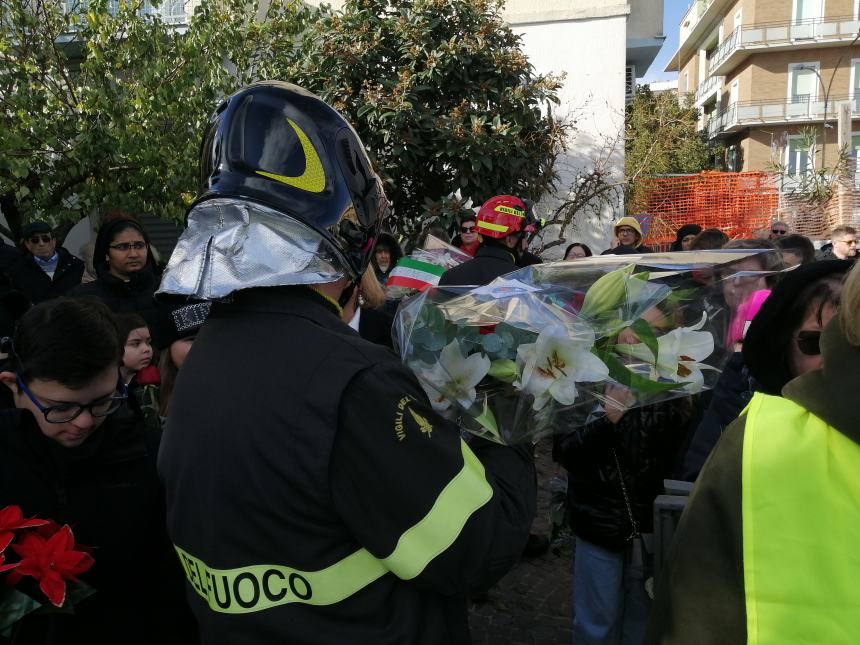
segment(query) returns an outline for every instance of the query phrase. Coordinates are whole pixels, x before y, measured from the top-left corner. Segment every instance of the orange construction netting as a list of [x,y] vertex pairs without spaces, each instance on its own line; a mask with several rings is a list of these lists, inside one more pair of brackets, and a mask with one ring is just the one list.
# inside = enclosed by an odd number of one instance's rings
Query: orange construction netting
[[767,229],[776,216],[779,200],[778,190],[771,176],[764,172],[704,172],[694,175],[651,177],[640,180],[636,188],[634,209],[650,215],[650,224],[646,237],[646,244],[662,247],[674,241],[677,229],[686,224],[697,224],[705,228],[719,228],[732,239],[755,237],[756,233]]
[[719,228],[732,239],[767,237],[771,224],[778,220],[787,223],[792,231],[814,239],[828,239],[830,230],[841,225],[860,226],[860,172],[853,168],[831,184],[831,197],[824,201],[811,200],[808,189],[794,178],[761,171],[741,172],[716,172],[708,171],[693,175],[650,177],[638,180],[627,208],[647,223],[646,243],[658,249],[666,249],[675,240],[676,230],[685,224],[697,224],[705,228]]

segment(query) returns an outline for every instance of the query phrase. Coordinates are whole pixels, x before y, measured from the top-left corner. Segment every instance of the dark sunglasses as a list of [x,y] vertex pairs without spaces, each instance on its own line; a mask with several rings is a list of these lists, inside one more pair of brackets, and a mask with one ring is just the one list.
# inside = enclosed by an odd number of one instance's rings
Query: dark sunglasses
[[816,356],[821,354],[820,341],[821,331],[800,331],[795,337],[795,341],[800,352],[805,355],[810,356]]
[[771,233],[775,235],[785,235],[789,232],[786,230],[777,229],[773,229],[772,228]]
[[468,233],[472,232],[475,228],[475,226],[461,226],[459,230],[463,233]]
[[142,250],[146,248],[146,243],[142,241],[139,241],[131,243],[121,243],[110,245],[109,248],[123,252],[127,252],[132,249],[138,250]]
[[31,244],[48,243],[53,239],[51,235],[33,235],[28,240]]

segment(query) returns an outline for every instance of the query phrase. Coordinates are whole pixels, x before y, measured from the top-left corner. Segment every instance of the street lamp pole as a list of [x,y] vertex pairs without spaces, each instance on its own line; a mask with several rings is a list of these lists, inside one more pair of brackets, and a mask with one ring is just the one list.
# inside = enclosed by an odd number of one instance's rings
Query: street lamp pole
[[836,73],[844,58],[847,51],[860,40],[860,29],[857,34],[845,50],[843,50],[833,69],[826,90],[822,79],[818,70],[814,67],[802,66],[800,69],[811,71],[815,74],[819,81],[821,87],[824,92],[823,118],[822,135],[823,139],[822,144],[822,169],[826,169],[826,152],[827,146],[826,142],[827,116],[827,112],[829,97],[832,86]]

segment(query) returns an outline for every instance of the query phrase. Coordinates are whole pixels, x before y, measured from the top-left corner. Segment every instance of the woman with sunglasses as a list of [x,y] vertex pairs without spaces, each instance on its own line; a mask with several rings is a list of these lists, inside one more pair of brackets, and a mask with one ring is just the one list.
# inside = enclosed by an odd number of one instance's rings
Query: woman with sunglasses
[[483,240],[476,229],[477,220],[475,214],[468,214],[463,216],[460,222],[458,235],[454,239],[453,244],[469,255],[474,257]]
[[[821,326],[826,307],[820,298],[807,302],[799,322],[786,337],[803,353],[820,350],[822,367],[805,372],[783,385],[780,396],[756,394],[740,418],[727,429],[701,474],[674,537],[672,550],[657,591],[646,644],[801,643],[854,644],[860,631],[860,595],[857,591],[858,574],[857,538],[860,533],[860,425],[857,421],[857,393],[860,386],[860,266],[853,267],[843,283],[839,314]],[[818,348],[803,330],[812,319],[818,327]],[[784,357],[787,370],[802,367],[788,355]]]
[[32,615],[17,623],[12,641],[18,643],[194,643],[194,630],[183,596],[182,575],[166,533],[163,494],[154,469],[161,432],[146,430],[136,417],[114,418],[127,395],[119,374],[121,346],[113,316],[106,306],[91,298],[59,298],[34,306],[20,320],[13,339],[4,339],[2,349],[10,356],[0,375],[0,380],[11,392],[14,408],[0,411],[0,507],[20,505],[25,517],[36,516],[72,526],[76,542],[91,547],[95,565],[80,578],[96,592],[75,604],[73,614]]
[[695,480],[709,455],[725,430],[737,417],[756,392],[779,396],[783,388],[791,379],[812,370],[821,368],[823,360],[817,343],[821,332],[839,308],[842,276],[851,268],[851,262],[827,261],[802,265],[788,273],[775,286],[747,325],[740,353],[735,353],[728,362],[697,427],[684,457],[680,477],[688,481]]
[[98,277],[94,281],[80,285],[71,295],[91,295],[102,301],[114,312],[137,312],[149,321],[156,315],[156,307],[152,296],[158,285],[158,270],[147,234],[136,220],[126,216],[121,216],[104,223],[98,233],[94,247],[93,262]]

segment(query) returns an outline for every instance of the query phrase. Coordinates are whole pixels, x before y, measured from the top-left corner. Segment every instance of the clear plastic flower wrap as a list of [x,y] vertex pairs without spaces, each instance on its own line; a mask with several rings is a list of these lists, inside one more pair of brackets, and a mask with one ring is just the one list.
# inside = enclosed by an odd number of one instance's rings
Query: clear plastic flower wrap
[[731,270],[764,251],[734,250],[599,257],[531,266],[502,277],[483,287],[434,287],[416,295],[400,304],[395,322],[395,343],[405,364],[414,372],[437,411],[457,422],[464,430],[500,443],[515,444],[574,429],[605,414],[606,405],[629,409],[702,391],[714,385],[732,349],[726,346],[733,314],[722,295],[722,280],[751,281],[770,272]]
[[471,259],[470,255],[432,235],[427,236],[422,248],[416,249],[408,256],[400,259],[397,265],[392,272],[385,286],[386,297],[398,300],[413,295],[417,292],[438,284],[439,278],[444,271]]

